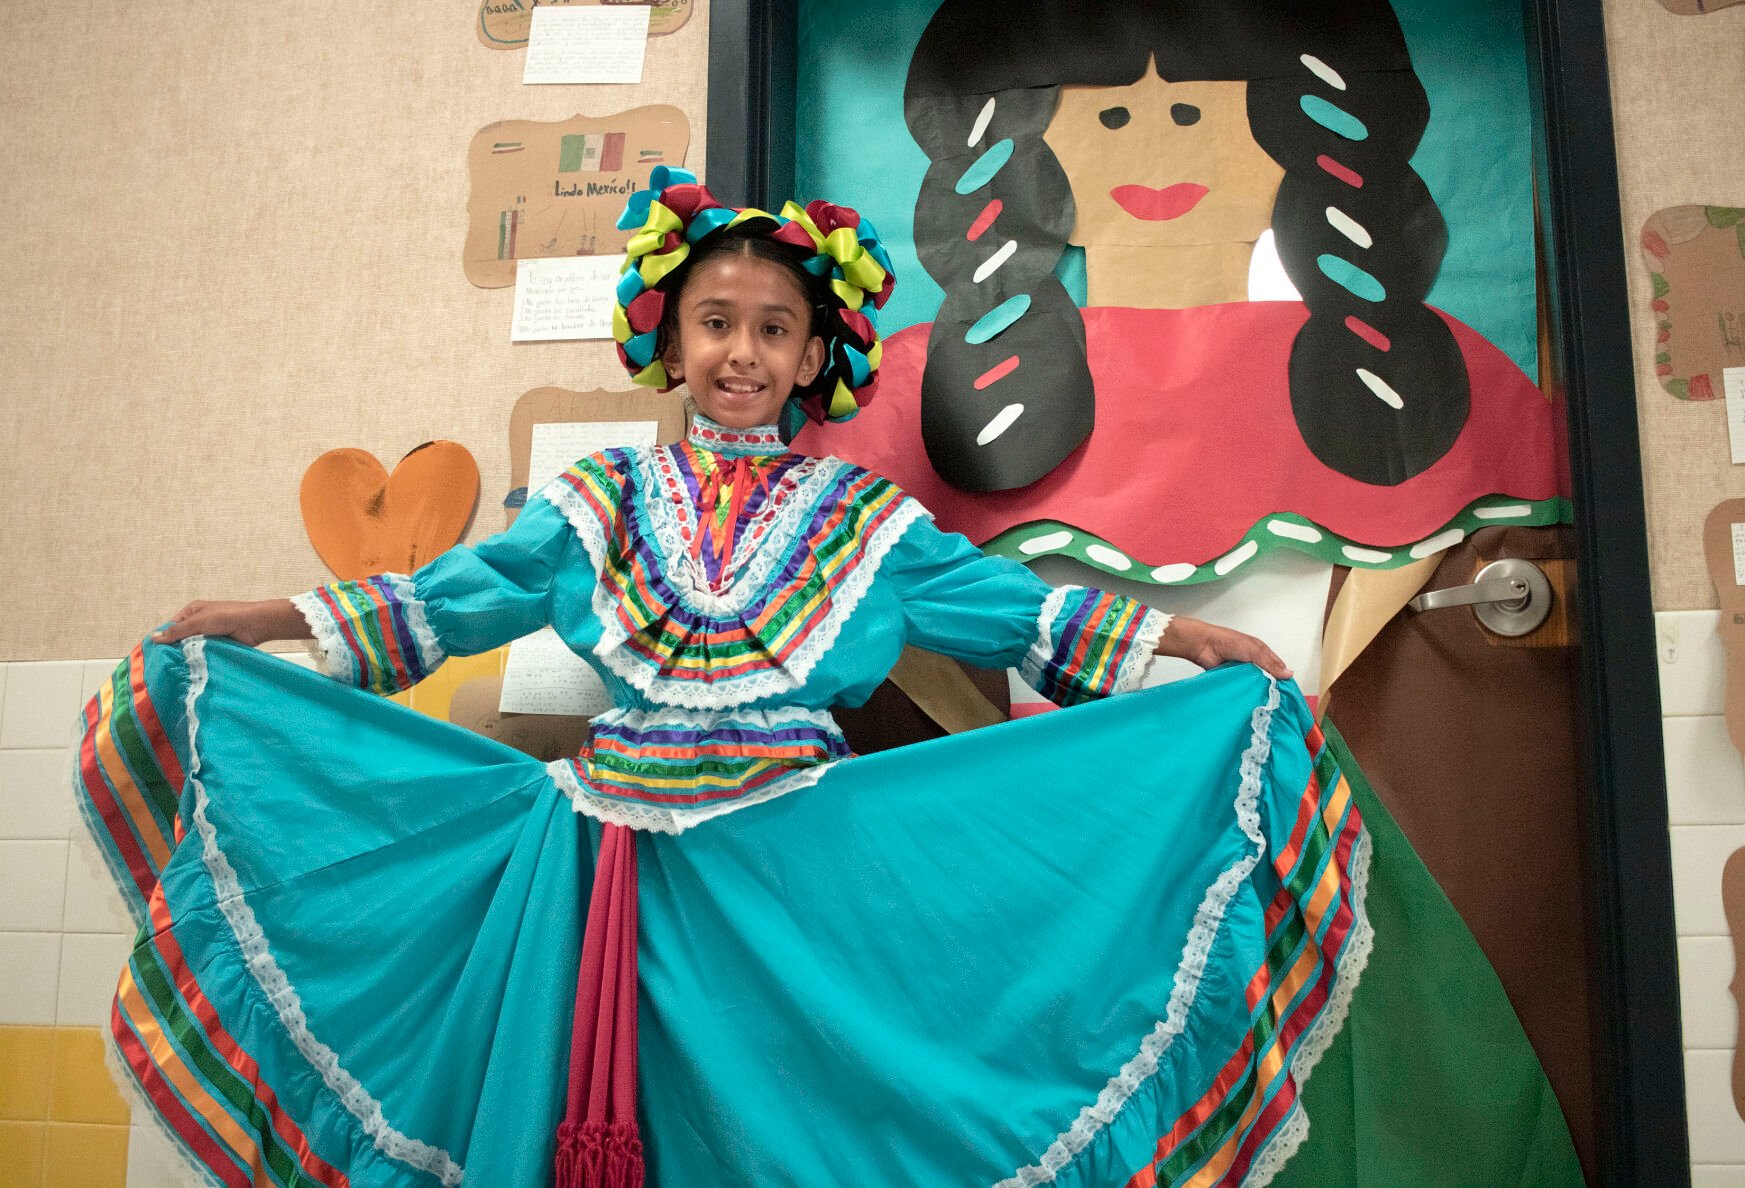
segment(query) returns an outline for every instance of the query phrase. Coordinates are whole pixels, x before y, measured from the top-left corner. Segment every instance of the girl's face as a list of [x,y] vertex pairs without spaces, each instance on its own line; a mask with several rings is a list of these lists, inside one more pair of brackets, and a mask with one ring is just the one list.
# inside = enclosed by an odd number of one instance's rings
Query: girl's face
[[1152,70],[1132,85],[1121,87],[1064,86],[1045,138],[1071,181],[1078,219],[1071,241],[1082,246],[1176,246],[1254,242],[1268,228],[1283,169],[1256,143],[1248,124],[1245,81],[1165,82]]
[[815,380],[824,362],[824,341],[811,333],[811,311],[798,281],[779,264],[753,256],[721,253],[701,263],[685,281],[679,297],[675,332],[663,360],[670,379],[684,381],[699,411],[725,427],[746,428],[773,423],[795,387]]

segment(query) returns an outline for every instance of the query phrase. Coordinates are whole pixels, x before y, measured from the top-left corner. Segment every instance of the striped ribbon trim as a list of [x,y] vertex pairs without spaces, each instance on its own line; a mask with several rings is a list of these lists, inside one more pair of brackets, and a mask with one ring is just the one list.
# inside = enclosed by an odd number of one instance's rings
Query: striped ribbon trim
[[[601,652],[617,673],[644,690],[657,681],[680,688],[658,698],[673,704],[690,704],[688,696],[702,697],[698,704],[729,705],[794,687],[805,676],[802,656],[817,648],[820,628],[850,610],[851,592],[863,587],[883,556],[867,546],[889,524],[897,524],[906,499],[892,483],[858,468],[841,466],[838,476],[809,496],[812,508],[790,540],[766,539],[759,547],[780,550],[768,581],[738,611],[716,614],[693,605],[670,581],[678,562],[662,555],[658,535],[640,501],[668,497],[659,490],[638,493],[636,470],[629,457],[612,450],[574,466],[555,482],[573,495],[559,494],[573,522],[584,514],[601,547],[599,580],[606,597],[596,596],[595,607],[609,620],[607,634],[623,641]],[[774,673],[779,687],[768,685]]]
[[727,717],[709,724],[639,723],[596,720],[589,744],[580,757],[570,761],[579,780],[592,794],[668,808],[685,808],[712,804],[749,795],[801,768],[818,766],[850,757],[851,752],[840,731],[830,724],[802,719],[774,724]]
[[314,1153],[304,1132],[283,1110],[252,1056],[226,1031],[183,956],[158,879],[184,832],[177,805],[187,776],[146,684],[144,644],[134,648],[82,711],[73,778],[76,799],[140,929],[135,948],[121,975],[106,1037],[136,1086],[190,1158],[215,1183],[242,1188],[257,1184],[346,1186],[348,1178]]
[[346,581],[318,587],[291,600],[308,622],[321,653],[321,668],[326,674],[382,695],[405,690],[423,679],[446,659],[425,621],[423,602],[416,597],[411,579],[405,575],[383,574],[356,581]]
[[1051,622],[1045,614],[1044,629],[1020,665],[1020,675],[1044,697],[1058,705],[1069,706],[1103,698],[1137,684],[1170,617],[1123,596],[1081,586],[1058,589]]
[[143,644],[135,647],[83,709],[73,772],[75,796],[136,923],[144,923],[147,902],[157,888],[160,875],[183,831],[177,807],[186,776],[146,689]]
[[1342,964],[1363,924],[1352,877],[1369,842],[1349,786],[1316,728],[1306,737],[1316,763],[1288,842],[1272,856],[1272,868],[1281,883],[1265,914],[1267,949],[1265,960],[1246,986],[1251,1027],[1202,1097],[1159,1138],[1153,1160],[1127,1180],[1127,1188],[1197,1188],[1242,1183],[1259,1160],[1278,1166],[1268,1145],[1302,1137],[1291,1125],[1300,1114],[1300,1082],[1330,1032],[1321,1027],[1337,1003]]

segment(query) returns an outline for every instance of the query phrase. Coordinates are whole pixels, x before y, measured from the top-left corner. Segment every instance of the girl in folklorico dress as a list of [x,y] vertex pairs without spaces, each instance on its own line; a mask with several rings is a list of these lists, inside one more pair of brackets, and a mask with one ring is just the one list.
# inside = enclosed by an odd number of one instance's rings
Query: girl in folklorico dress
[[[871,394],[880,354],[874,319],[893,281],[875,230],[851,210],[819,202],[774,214],[723,207],[684,171],[660,169],[626,212],[630,258],[618,290],[621,353],[641,384],[686,384],[700,412],[685,443],[591,455],[533,496],[508,532],[447,553],[417,572],[328,585],[285,602],[192,604],[132,653],[84,712],[74,777],[82,808],[142,929],[120,981],[109,1032],[119,1074],[209,1183],[346,1185],[1115,1185],[1264,1183],[1305,1135],[1299,1087],[1338,1026],[1370,941],[1361,901],[1368,840],[1345,781],[1281,663],[1257,640],[1090,589],[1057,588],[934,527],[925,509],[873,472],[785,448],[797,415],[840,420]],[[372,695],[410,686],[450,656],[480,653],[548,624],[601,674],[614,700],[580,756],[549,764]],[[854,759],[828,709],[863,702],[909,643],[987,667],[1011,666],[1066,711]],[[1156,652],[1227,667],[1135,695]],[[321,675],[244,645],[312,636]]]

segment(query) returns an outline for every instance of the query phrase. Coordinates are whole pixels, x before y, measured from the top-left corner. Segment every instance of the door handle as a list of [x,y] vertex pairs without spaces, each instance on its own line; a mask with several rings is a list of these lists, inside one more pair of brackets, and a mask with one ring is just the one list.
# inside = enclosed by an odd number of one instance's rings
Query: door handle
[[1418,612],[1461,606],[1473,606],[1475,616],[1484,627],[1500,635],[1514,637],[1528,634],[1542,625],[1550,613],[1553,596],[1551,584],[1543,571],[1531,562],[1517,558],[1508,558],[1487,564],[1470,584],[1429,592],[1418,596],[1406,603],[1409,609]]

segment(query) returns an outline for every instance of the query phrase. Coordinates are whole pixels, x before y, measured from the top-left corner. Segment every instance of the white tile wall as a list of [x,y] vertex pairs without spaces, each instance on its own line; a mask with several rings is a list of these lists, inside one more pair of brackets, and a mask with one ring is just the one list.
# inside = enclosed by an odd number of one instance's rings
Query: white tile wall
[[1719,611],[1659,612],[1656,617],[1680,979],[1693,1188],[1745,1188],[1745,1126],[1732,1096],[1732,1064],[1737,1040],[1739,1009],[1731,991],[1736,963],[1720,895],[1721,871],[1728,857],[1745,845],[1745,763],[1729,738],[1724,717],[1725,655],[1718,638]]

